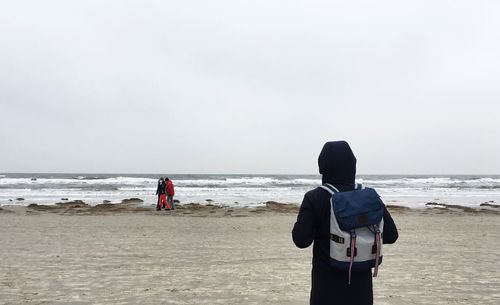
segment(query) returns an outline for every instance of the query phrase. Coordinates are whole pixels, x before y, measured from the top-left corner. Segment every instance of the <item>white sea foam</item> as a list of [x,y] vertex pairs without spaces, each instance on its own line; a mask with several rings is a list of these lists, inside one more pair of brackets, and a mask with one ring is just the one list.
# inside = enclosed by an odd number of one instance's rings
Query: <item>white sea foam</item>
[[32,178],[0,178],[0,184],[31,184],[35,185],[40,184],[57,184],[61,185],[68,184],[88,184],[90,183],[98,185],[103,184],[128,184],[130,185],[148,183],[155,183],[158,179],[147,178],[125,177],[110,177],[112,178],[98,179],[89,179],[67,178],[36,178],[36,180],[32,180]]
[[[1,174],[0,179],[0,205],[10,204],[51,203],[59,202],[63,198],[83,200],[91,204],[101,203],[103,199],[118,202],[125,198],[137,197],[145,200],[145,204],[152,204],[156,202],[156,189],[158,177],[139,175],[108,176],[104,175],[20,175]],[[270,176],[174,175],[172,179],[176,187],[176,198],[184,202],[193,202],[206,203],[208,198],[217,203],[240,206],[250,206],[260,204],[269,200],[299,204],[307,191],[313,189],[321,183],[320,176]],[[500,202],[500,176],[405,176],[362,176],[357,180],[367,186],[376,188],[386,203],[418,207],[423,207],[428,202],[452,203],[473,206],[489,201]],[[26,198],[17,202],[16,198]]]
[[364,179],[359,179],[359,182],[364,184],[376,186],[393,185],[406,185],[413,188],[418,187],[437,187],[460,188],[460,187],[475,188],[500,187],[500,178],[482,177],[484,178],[470,178],[448,177],[428,177],[424,178],[411,178],[389,179],[372,179],[368,178]]

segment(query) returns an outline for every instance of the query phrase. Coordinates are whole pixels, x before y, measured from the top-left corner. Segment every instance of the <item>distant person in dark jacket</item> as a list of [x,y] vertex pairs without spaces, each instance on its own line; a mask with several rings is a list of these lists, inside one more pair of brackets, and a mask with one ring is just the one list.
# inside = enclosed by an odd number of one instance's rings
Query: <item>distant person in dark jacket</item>
[[[330,194],[321,188],[317,188],[305,194],[292,234],[294,243],[300,248],[306,248],[313,243],[312,278],[310,304],[315,305],[373,305],[372,275],[371,269],[352,273],[351,285],[348,284],[349,272],[331,267],[329,263],[330,257]],[[322,183],[328,183],[334,186],[340,191],[349,191],[355,189],[356,159],[348,143],[344,141],[326,142],[321,152],[318,160],[320,174],[322,174]],[[398,237],[397,229],[389,212],[384,208],[383,244],[394,243]]]
[[161,210],[163,206],[164,209],[167,200],[166,199],[166,185],[165,181],[163,177],[161,177],[158,182],[157,191],[156,190],[156,195],[158,195],[157,207],[156,208],[157,210]]

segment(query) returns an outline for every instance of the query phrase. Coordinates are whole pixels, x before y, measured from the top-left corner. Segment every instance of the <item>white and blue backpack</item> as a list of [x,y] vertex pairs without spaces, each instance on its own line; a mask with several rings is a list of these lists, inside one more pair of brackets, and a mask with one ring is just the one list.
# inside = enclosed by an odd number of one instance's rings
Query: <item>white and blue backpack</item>
[[331,216],[330,219],[330,265],[335,268],[349,271],[349,285],[351,281],[351,270],[358,271],[374,268],[373,277],[377,277],[378,267],[382,262],[382,240],[383,222],[384,204],[379,196],[373,188],[364,188],[361,184],[357,184],[354,190],[350,191],[341,192],[330,184],[324,184],[320,187],[332,194],[330,201]]

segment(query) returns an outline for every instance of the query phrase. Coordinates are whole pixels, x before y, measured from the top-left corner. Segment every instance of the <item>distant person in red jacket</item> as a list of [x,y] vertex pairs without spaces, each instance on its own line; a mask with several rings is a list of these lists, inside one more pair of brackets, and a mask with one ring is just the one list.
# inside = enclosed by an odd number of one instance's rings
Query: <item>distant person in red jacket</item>
[[166,179],[165,177],[166,185],[167,203],[169,205],[170,205],[169,209],[175,209],[174,204],[173,196],[175,195],[174,186],[172,180],[167,177]]

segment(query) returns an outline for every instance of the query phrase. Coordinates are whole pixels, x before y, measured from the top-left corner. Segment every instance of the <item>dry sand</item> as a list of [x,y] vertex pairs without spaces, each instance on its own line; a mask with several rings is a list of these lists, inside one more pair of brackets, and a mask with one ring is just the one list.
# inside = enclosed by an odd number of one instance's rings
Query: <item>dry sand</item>
[[[308,304],[310,284],[311,248],[300,250],[293,245],[290,234],[296,215],[296,207],[272,204],[258,210],[221,208],[213,206],[205,207],[195,205],[179,206],[178,210],[157,212],[149,208],[137,208],[132,202],[114,206],[91,207],[78,203],[67,203],[56,207],[34,206],[27,208],[4,208],[0,210],[0,304]],[[392,209],[392,213],[401,234],[396,244],[385,247],[385,258],[378,277],[374,281],[375,304],[500,304],[500,217],[497,212],[429,208],[425,210]]]

